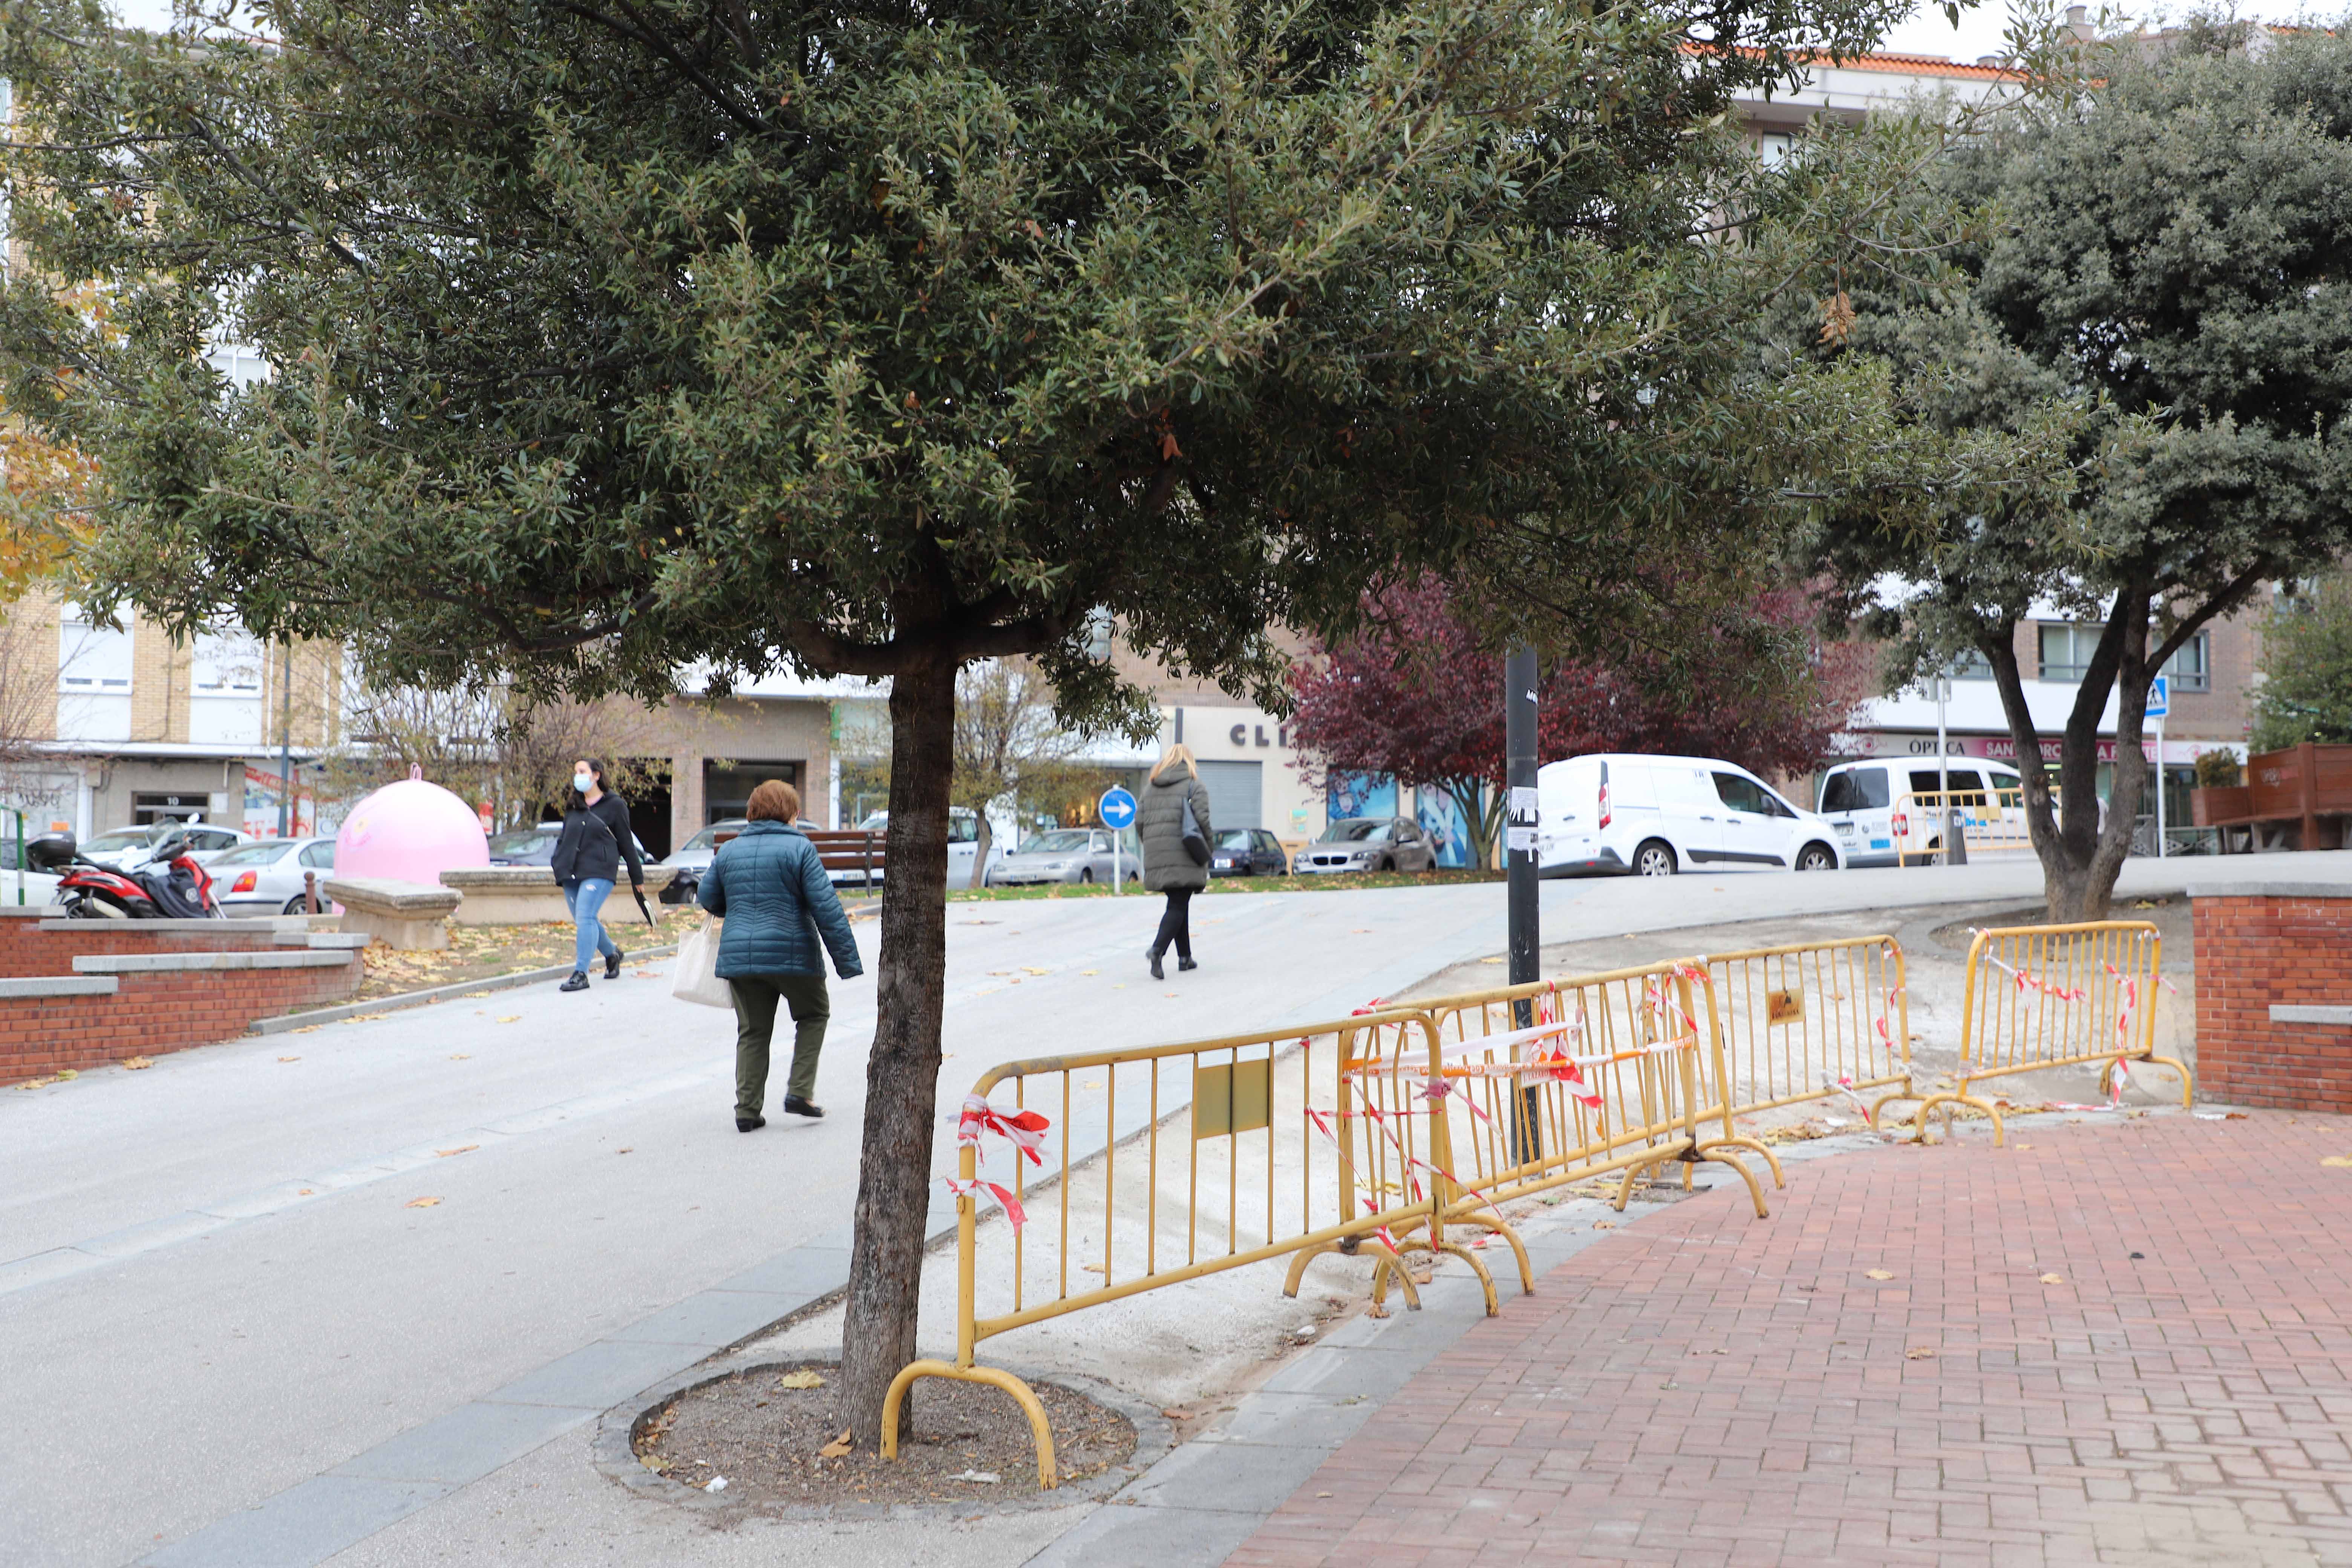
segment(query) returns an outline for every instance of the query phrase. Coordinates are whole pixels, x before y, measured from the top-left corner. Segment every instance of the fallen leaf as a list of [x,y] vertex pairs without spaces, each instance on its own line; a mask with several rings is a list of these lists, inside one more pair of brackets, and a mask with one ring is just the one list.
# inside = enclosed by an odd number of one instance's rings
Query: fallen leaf
[[404,1206],[410,1208],[425,1208],[438,1205],[443,1200],[437,1196],[423,1196],[412,1200]]
[[646,1468],[657,1473],[665,1472],[671,1468],[671,1461],[658,1455],[640,1455],[640,1462]]
[[478,999],[487,997],[494,993],[488,990],[463,993],[460,999]]
[[633,1146],[619,1148],[615,1153],[625,1155],[634,1152]]
[[462,1154],[478,1149],[479,1145],[478,1143],[435,1151],[436,1157],[445,1158]]
[[448,1059],[455,1060],[462,1060],[470,1059],[470,1053],[453,1054]]
[[1883,1281],[1892,1279],[1895,1276],[1890,1271],[1880,1269],[1871,1269],[1865,1271],[1865,1278],[1874,1280]]
[[1161,1409],[1160,1415],[1165,1418],[1179,1421],[1191,1419],[1191,1413],[1179,1408],[1170,1407]]
[[851,1434],[849,1429],[845,1429],[838,1438],[818,1449],[818,1457],[831,1458],[843,1457],[851,1451]]
[[1603,1220],[1595,1222],[1593,1228],[1598,1229],[1615,1229],[1615,1222]]
[[1906,1349],[1906,1360],[1935,1359],[1938,1352],[1933,1347],[1917,1346]]
[[1506,958],[1502,956],[1483,957],[1479,962],[1486,964],[1498,964],[1506,962]]
[[142,1056],[136,1056],[123,1061],[121,1065],[124,1070],[143,1070],[153,1066],[152,1058]]
[[301,1059],[299,1056],[282,1056],[277,1058],[279,1063],[289,1063],[296,1062]]
[[505,1024],[520,1021],[520,1016],[503,1016],[496,1018],[495,1023]]
[[1045,975],[1052,972],[1047,968],[1033,966],[1023,966],[1024,972],[1031,975]]
[[2332,1156],[2323,1158],[2320,1163],[2324,1167],[2343,1168],[2352,1168],[2352,1156]]
[[1105,1265],[1084,1264],[1080,1266],[1084,1271],[1108,1275],[1108,1270]]
[[825,1379],[814,1370],[804,1369],[782,1375],[776,1382],[779,1389],[794,1390],[809,1390],[825,1386]]
[[2048,1285],[2063,1284],[2064,1281],[2063,1276],[2054,1272],[2042,1274],[2039,1278],[2039,1282]]
[[1092,969],[1079,971],[1082,975],[1090,976],[1098,974],[1099,971]]
[[300,1189],[297,1195],[313,1195],[314,1189]]

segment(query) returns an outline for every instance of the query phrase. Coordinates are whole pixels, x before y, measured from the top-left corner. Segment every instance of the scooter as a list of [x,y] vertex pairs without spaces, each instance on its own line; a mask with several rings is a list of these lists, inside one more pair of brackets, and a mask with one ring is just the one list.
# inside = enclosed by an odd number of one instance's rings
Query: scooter
[[173,832],[156,846],[145,864],[121,872],[81,856],[71,835],[47,835],[26,843],[26,860],[35,870],[61,876],[55,898],[68,918],[144,919],[224,918],[213,891],[213,882],[204,867],[190,857],[186,835]]

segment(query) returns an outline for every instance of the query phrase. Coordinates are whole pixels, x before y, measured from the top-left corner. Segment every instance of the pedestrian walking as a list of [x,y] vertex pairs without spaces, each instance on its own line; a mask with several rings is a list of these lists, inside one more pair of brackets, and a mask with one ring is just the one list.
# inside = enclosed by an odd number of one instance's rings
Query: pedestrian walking
[[562,831],[550,862],[575,923],[575,970],[559,989],[572,993],[588,989],[587,971],[597,953],[604,957],[606,980],[617,979],[625,955],[601,922],[601,909],[617,882],[621,864],[625,860],[634,889],[643,889],[644,873],[625,800],[607,787],[604,767],[598,760],[577,760]]
[[1157,934],[1147,953],[1152,978],[1164,979],[1161,958],[1172,943],[1177,953],[1179,972],[1195,969],[1189,932],[1189,900],[1207,886],[1208,847],[1214,839],[1208,796],[1191,750],[1181,742],[1169,747],[1157,763],[1142,795],[1136,819],[1147,891],[1164,891],[1166,902]]
[[796,1031],[783,1110],[792,1114],[821,1119],[824,1111],[812,1100],[830,1008],[824,963],[829,952],[835,972],[844,981],[862,973],[862,963],[845,913],[814,846],[793,826],[802,804],[794,787],[771,779],[754,788],[747,804],[748,826],[720,847],[700,883],[699,907],[724,919],[715,971],[730,986],[738,1020],[736,1126],[741,1133],[761,1128],[772,1032],[780,1002],[787,1007]]

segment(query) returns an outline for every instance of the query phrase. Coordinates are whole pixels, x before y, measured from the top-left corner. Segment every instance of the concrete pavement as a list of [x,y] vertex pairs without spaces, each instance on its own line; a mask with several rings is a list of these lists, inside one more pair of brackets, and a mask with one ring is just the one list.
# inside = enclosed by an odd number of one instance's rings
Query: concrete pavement
[[[0,1562],[117,1564],[189,1539],[169,1560],[243,1562],[312,1562],[532,1451],[550,1436],[837,1284],[855,1173],[862,1042],[871,1026],[871,979],[836,985],[833,1043],[819,1089],[835,1117],[739,1139],[728,1118],[730,1020],[672,1002],[656,981],[633,976],[581,998],[538,988],[163,1058],[145,1073],[110,1072],[0,1100],[0,1387],[39,1419],[13,1426],[0,1478]],[[1082,901],[952,905],[945,1101],[990,1062],[1016,1055],[1172,1038],[1330,1016],[1503,943],[1499,889],[1475,887],[1216,897],[1193,910],[1203,970],[1155,985],[1140,968],[1155,904]],[[1547,940],[1811,910],[2035,897],[2033,867],[1989,863],[1951,870],[1547,884]],[[2133,864],[2125,889],[2155,891],[2216,876],[2352,876],[2352,855]]]

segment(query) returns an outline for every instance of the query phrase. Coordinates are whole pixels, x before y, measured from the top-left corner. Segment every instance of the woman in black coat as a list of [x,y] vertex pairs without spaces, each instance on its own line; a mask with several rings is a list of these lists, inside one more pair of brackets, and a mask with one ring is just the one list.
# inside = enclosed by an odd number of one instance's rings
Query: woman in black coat
[[621,863],[625,859],[634,889],[642,889],[644,875],[625,799],[606,789],[604,764],[593,760],[576,761],[562,829],[550,863],[575,921],[575,970],[559,989],[570,993],[588,988],[587,968],[600,952],[605,960],[605,979],[617,979],[624,954],[607,933],[599,917],[602,906],[615,886]]

